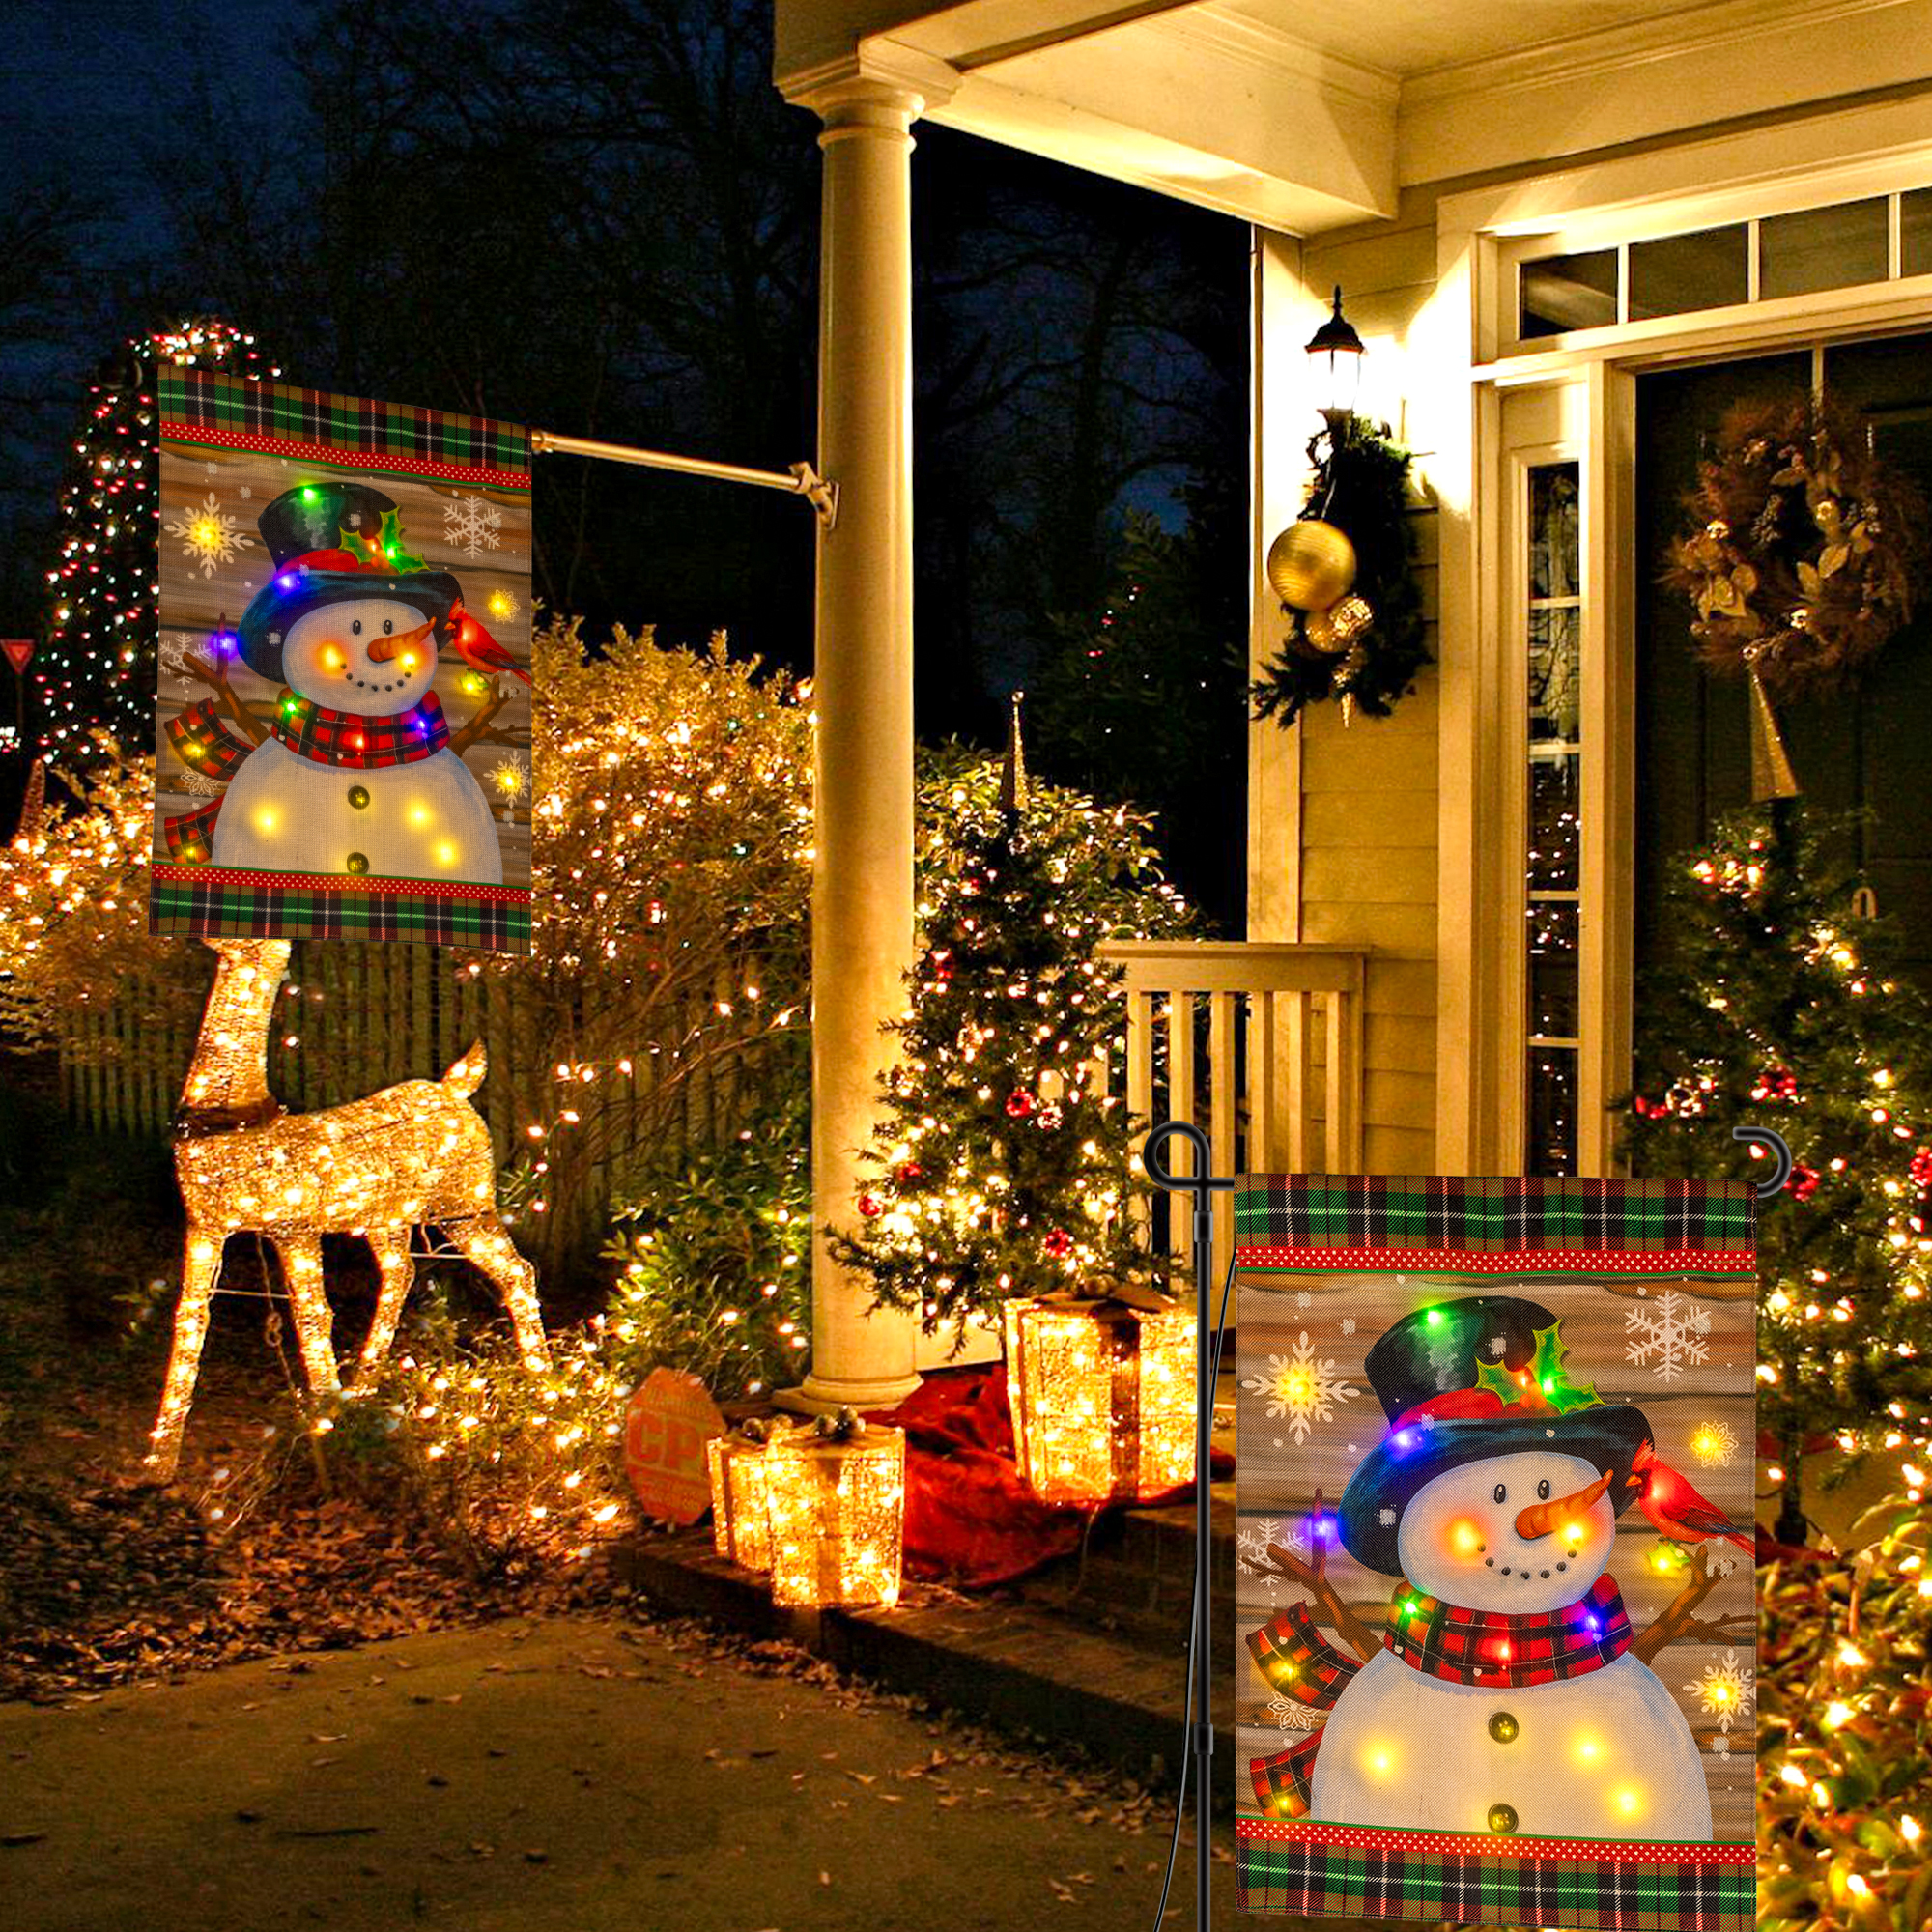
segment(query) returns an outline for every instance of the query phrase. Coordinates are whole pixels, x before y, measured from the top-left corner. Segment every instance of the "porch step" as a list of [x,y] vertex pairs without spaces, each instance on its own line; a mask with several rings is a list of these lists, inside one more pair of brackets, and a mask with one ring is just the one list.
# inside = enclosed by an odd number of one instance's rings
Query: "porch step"
[[[895,1610],[786,1610],[775,1606],[763,1582],[717,1555],[707,1529],[634,1540],[617,1548],[612,1560],[617,1573],[665,1612],[700,1616],[753,1637],[787,1639],[888,1690],[909,1694],[1018,1735],[1082,1747],[1095,1760],[1146,1784],[1171,1787],[1179,1776],[1185,1686],[1186,1607],[1161,1637],[1146,1619],[1110,1620],[1101,1608],[1104,1575],[1088,1568],[1095,1596],[1070,1595],[1057,1606],[1008,1591],[968,1598],[912,1590]],[[1224,1599],[1214,1616],[1214,1721],[1225,1752],[1233,1720],[1232,1618]],[[1177,1530],[1165,1520],[1135,1534],[1136,1546],[1168,1566],[1176,1562]],[[1233,1790],[1225,1756],[1217,1754],[1217,1806],[1232,1806]],[[1151,1513],[1187,1518],[1186,1548],[1191,1551],[1191,1511]]]

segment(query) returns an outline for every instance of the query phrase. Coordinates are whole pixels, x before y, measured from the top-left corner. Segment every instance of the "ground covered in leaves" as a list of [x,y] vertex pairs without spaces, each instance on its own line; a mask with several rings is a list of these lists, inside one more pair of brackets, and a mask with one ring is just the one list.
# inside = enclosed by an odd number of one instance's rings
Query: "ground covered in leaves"
[[161,1382],[180,1240],[164,1151],[70,1133],[43,1096],[13,1087],[0,1095],[0,1423],[7,1445],[0,1503],[0,1699],[48,1700],[270,1654],[334,1648],[506,1614],[578,1607],[611,1596],[602,1566],[526,1536],[482,1570],[426,1523],[397,1515],[376,1480],[305,1432],[288,1335],[262,1259],[237,1242],[218,1296],[179,1482],[163,1491],[142,1482],[140,1461]]

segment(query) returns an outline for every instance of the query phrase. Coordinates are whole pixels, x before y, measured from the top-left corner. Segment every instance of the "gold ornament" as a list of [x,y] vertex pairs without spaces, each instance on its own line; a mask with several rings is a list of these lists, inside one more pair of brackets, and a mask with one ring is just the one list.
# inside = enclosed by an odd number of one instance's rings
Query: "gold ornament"
[[269,1029],[290,952],[288,941],[208,941],[220,958],[184,1091],[173,1157],[187,1214],[183,1284],[161,1404],[146,1463],[156,1480],[169,1481],[175,1472],[225,1241],[232,1233],[254,1232],[277,1246],[283,1257],[304,1373],[312,1392],[339,1387],[320,1248],[323,1234],[350,1234],[367,1240],[382,1275],[378,1306],[359,1359],[365,1368],[386,1356],[413,1274],[410,1231],[433,1223],[502,1293],[526,1364],[547,1370],[549,1356],[530,1267],[506,1234],[495,1206],[496,1163],[488,1126],[469,1102],[487,1070],[480,1042],[437,1080],[410,1080],[347,1104],[305,1115],[286,1115],[269,1093],[265,1077]]
[[1304,636],[1311,648],[1323,655],[1342,655],[1374,622],[1374,609],[1363,596],[1350,594],[1328,609],[1309,611],[1303,626]]
[[1027,1482],[1043,1500],[1056,1503],[1093,1503],[1155,1496],[1193,1479],[1196,1444],[1195,1321],[1192,1312],[1176,1307],[1137,1310],[1113,1300],[1015,1299],[1005,1302],[1006,1350],[1017,1460]]
[[1265,564],[1268,581],[1283,603],[1304,611],[1325,611],[1348,594],[1357,573],[1354,547],[1344,532],[1325,521],[1305,518],[1288,526],[1271,544]]

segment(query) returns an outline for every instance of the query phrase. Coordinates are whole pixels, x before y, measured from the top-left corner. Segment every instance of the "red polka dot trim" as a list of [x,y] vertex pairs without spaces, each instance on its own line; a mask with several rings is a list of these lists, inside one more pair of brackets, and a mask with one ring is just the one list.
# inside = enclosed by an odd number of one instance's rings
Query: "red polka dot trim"
[[1561,1273],[1586,1276],[1755,1275],[1757,1263],[1753,1250],[1681,1249],[1651,1251],[1524,1249],[1502,1252],[1423,1249],[1323,1249],[1275,1246],[1242,1247],[1236,1248],[1236,1265],[1243,1271],[1390,1271],[1480,1274]]
[[229,429],[205,422],[162,422],[162,439],[178,445],[209,446],[263,453],[309,464],[322,464],[384,472],[424,476],[473,487],[529,491],[530,472],[464,466],[404,453],[349,448],[337,444],[308,443],[255,432]]
[[362,895],[405,895],[430,899],[465,900],[497,904],[526,904],[531,898],[530,890],[468,882],[378,877],[374,875],[327,875],[156,864],[153,867],[154,877],[166,883]]
[[1455,1833],[1357,1827],[1317,1820],[1283,1821],[1238,1818],[1236,1833],[1240,1839],[1312,1843],[1363,1850],[1492,1858],[1513,1857],[1528,1863],[1548,1860],[1630,1862],[1644,1864],[1744,1866],[1755,1863],[1755,1843],[1726,1843],[1528,1837],[1519,1834]]

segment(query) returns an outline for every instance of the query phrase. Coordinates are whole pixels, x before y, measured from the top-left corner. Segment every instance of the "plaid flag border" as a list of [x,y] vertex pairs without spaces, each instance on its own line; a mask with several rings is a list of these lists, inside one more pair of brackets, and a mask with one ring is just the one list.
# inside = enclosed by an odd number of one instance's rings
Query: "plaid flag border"
[[1246,1819],[1236,1822],[1236,1900],[1238,1909],[1306,1918],[1425,1918],[1459,1923],[1562,1924],[1595,1932],[1751,1932],[1756,1916],[1754,1845],[1506,1838],[1378,1830],[1310,1821]]
[[437,890],[417,882],[357,879],[353,890],[294,875],[210,872],[206,867],[155,867],[150,896],[150,931],[156,935],[242,938],[392,940],[484,949],[526,956],[531,951],[531,896],[523,890],[469,888]]
[[412,406],[346,396],[281,384],[245,381],[200,368],[163,367],[158,379],[162,440],[181,445],[247,449],[506,490],[529,490],[530,435],[525,426]]
[[1237,1265],[1247,1272],[1302,1272],[1392,1267],[1480,1273],[1541,1269],[1589,1277],[1664,1274],[1722,1277],[1755,1274],[1754,1192],[1747,1182],[1680,1178],[1634,1179],[1271,1175],[1244,1177],[1236,1186],[1234,1208]]

